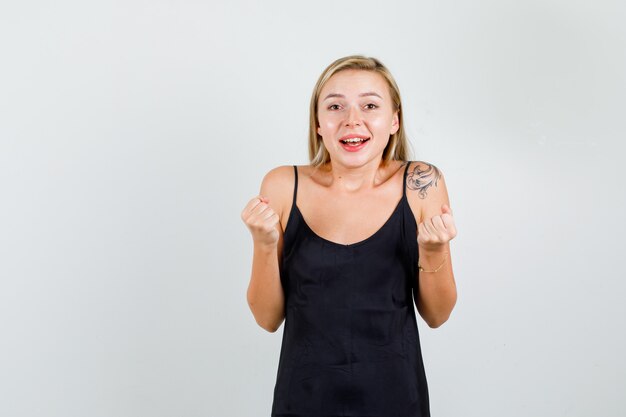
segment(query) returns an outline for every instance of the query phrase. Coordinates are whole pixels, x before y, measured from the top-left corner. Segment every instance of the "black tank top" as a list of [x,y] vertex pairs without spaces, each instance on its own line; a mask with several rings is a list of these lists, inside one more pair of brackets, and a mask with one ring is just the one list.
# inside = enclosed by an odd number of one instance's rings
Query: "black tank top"
[[429,396],[418,331],[412,291],[417,285],[417,224],[406,197],[407,162],[403,178],[403,195],[386,223],[370,237],[354,244],[339,244],[316,235],[305,221],[296,203],[298,172],[294,165],[295,179],[293,201],[284,235],[280,278],[285,296],[285,318],[282,342],[271,413],[271,417],[429,417]]

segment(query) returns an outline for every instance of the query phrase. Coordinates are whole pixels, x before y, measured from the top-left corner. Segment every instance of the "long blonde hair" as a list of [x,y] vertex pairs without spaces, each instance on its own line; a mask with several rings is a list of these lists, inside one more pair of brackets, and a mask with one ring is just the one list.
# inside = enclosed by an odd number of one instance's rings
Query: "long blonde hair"
[[322,137],[316,132],[319,124],[318,113],[318,102],[321,91],[332,75],[344,70],[353,69],[371,71],[381,74],[387,82],[393,105],[393,111],[398,111],[399,128],[396,133],[390,136],[389,142],[383,152],[382,159],[384,164],[392,160],[399,160],[406,161],[410,159],[409,143],[404,129],[402,113],[401,99],[399,89],[391,73],[378,59],[361,55],[350,55],[336,60],[329,65],[322,73],[316,83],[311,97],[310,106],[309,155],[310,164],[314,167],[319,167],[330,162],[330,155],[323,144]]

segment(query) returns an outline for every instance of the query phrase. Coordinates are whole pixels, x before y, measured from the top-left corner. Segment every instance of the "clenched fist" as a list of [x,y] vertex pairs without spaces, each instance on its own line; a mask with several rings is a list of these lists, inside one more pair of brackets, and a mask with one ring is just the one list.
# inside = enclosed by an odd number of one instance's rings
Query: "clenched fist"
[[248,202],[241,214],[242,219],[252,234],[253,241],[257,244],[265,246],[275,246],[278,244],[279,234],[277,227],[279,223],[279,215],[268,205],[269,199],[258,196]]
[[447,204],[443,204],[442,209],[443,213],[424,220],[423,222],[418,225],[418,246],[426,250],[438,251],[442,249],[445,245],[457,235],[457,233],[451,209]]

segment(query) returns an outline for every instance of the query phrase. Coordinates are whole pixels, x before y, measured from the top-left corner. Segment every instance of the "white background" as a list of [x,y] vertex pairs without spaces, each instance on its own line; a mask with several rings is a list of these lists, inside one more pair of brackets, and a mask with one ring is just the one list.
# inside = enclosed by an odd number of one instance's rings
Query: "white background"
[[623,156],[626,133],[626,7],[622,1],[327,1],[63,1],[2,1],[0,16],[0,416],[93,417],[177,416],[269,417],[283,328],[269,334],[256,324],[246,302],[253,243],[240,215],[243,206],[258,193],[262,176],[276,165],[307,164],[308,103],[316,79],[329,62],[348,54],[375,56],[388,66],[401,88],[407,130],[417,159],[436,164],[445,176],[459,234],[451,243],[459,300],[448,322],[436,330],[418,321],[434,417],[625,416],[626,406],[624,235],[626,231]]

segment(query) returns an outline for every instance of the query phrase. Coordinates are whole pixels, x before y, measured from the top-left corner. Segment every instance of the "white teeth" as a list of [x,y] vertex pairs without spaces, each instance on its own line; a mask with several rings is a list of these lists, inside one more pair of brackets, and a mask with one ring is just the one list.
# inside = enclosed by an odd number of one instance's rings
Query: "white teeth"
[[365,140],[366,139],[358,138],[351,138],[343,140],[343,142],[360,142]]

